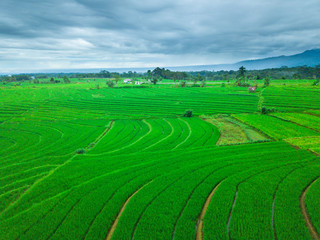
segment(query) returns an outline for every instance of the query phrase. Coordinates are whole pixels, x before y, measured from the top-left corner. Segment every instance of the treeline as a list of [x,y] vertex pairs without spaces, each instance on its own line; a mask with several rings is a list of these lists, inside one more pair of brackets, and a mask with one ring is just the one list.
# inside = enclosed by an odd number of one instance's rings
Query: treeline
[[[315,67],[309,67],[305,66],[288,68],[289,67],[284,66],[280,68],[276,68],[260,70],[246,70],[246,78],[249,80],[256,80],[268,78],[275,79],[320,79],[320,65],[319,65]],[[238,78],[239,70],[235,71],[234,70],[226,71],[223,70],[219,71],[204,71],[188,72],[188,74],[194,77],[201,76],[207,80],[223,80],[234,79]]]
[[[158,67],[143,73],[138,73],[134,71],[130,71],[121,73],[114,72],[110,72],[103,70],[98,73],[62,73],[42,74],[44,73],[36,74],[24,74],[0,76],[0,81],[5,82],[27,81],[30,80],[44,79],[57,78],[64,78],[65,76],[69,78],[78,78],[82,79],[89,78],[130,78],[156,79],[160,81],[163,79],[181,80],[204,81],[211,81],[235,79],[239,78],[239,70],[222,71],[196,71],[192,72],[172,71],[168,69]],[[274,79],[320,79],[320,65],[314,67],[302,66],[289,68],[285,66],[278,68],[259,70],[246,70],[245,78],[248,80],[256,80],[269,78]]]
[[13,76],[9,75],[3,76],[0,77],[0,81],[7,82],[15,82],[20,81],[31,80],[33,79],[32,75],[24,74],[21,74],[17,75],[11,75]]

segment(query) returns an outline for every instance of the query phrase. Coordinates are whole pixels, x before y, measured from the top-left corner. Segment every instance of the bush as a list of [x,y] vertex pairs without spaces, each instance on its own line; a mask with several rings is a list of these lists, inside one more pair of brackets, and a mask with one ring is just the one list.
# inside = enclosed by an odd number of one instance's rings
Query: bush
[[262,107],[261,110],[262,115],[263,114],[267,114],[267,108],[266,107]]
[[193,113],[193,111],[191,110],[186,110],[186,111],[183,116],[184,117],[190,117],[188,118],[192,117]]
[[81,148],[75,151],[77,152],[75,153],[80,154],[84,154],[85,153],[85,149]]
[[182,81],[180,84],[181,87],[185,87],[186,85],[186,81]]
[[276,112],[278,111],[274,108],[268,109],[266,107],[262,107],[261,110],[261,114],[266,114]]
[[105,83],[109,86],[107,87],[113,88],[114,86],[114,82],[110,80]]

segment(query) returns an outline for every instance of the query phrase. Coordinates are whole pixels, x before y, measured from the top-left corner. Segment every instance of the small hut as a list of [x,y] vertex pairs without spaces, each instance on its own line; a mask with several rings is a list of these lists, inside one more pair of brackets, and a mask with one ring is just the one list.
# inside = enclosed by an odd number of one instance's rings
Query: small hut
[[128,84],[132,83],[132,80],[131,79],[125,79],[122,81],[126,84]]
[[256,91],[256,87],[249,87],[248,89],[250,93],[255,93]]

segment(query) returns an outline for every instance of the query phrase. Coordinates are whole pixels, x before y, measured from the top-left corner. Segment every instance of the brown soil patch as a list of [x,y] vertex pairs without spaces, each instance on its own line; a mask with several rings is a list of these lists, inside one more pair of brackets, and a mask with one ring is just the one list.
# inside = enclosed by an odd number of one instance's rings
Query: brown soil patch
[[207,199],[206,200],[205,204],[204,204],[200,215],[198,219],[197,228],[196,236],[196,240],[203,240],[203,229],[204,221],[203,221],[207,210],[213,196],[221,183],[221,181],[212,191],[209,195]]
[[113,234],[117,226],[119,220],[127,205],[131,199],[133,197],[142,189],[146,186],[152,182],[151,180],[149,183],[148,181],[148,183],[144,185],[135,192],[127,199],[122,207],[119,212],[108,233],[105,239],[107,240],[111,240]]

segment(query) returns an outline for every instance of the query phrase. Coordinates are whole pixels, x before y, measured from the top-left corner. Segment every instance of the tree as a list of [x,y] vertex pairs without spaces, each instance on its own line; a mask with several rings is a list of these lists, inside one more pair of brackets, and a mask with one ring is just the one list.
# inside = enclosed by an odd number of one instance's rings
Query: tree
[[238,71],[238,76],[243,79],[245,78],[245,74],[246,70],[244,66],[241,66]]
[[152,78],[152,74],[151,70],[148,70],[147,73],[147,79],[151,79]]
[[266,87],[270,85],[270,78],[268,75],[264,80],[264,86],[266,86]]
[[[192,77],[192,82],[193,80],[194,85],[196,85],[198,81],[198,77]],[[198,75],[199,77],[199,74]]]
[[71,82],[67,76],[64,76],[63,79],[64,83],[68,84],[69,83]]
[[107,84],[109,88],[113,88],[114,86],[114,82],[110,80],[109,80],[105,83]]
[[162,80],[157,77],[153,77],[151,80],[151,81],[155,86],[159,80],[160,81]]
[[115,77],[116,87],[117,85],[118,81],[119,82],[121,78],[120,79],[120,75],[117,74],[113,77]]
[[183,89],[186,85],[186,81],[182,81],[180,84]]
[[294,75],[293,73],[293,79],[301,79],[301,75],[299,73],[295,73]]
[[51,77],[50,82],[51,83],[55,83],[55,81],[53,77]]
[[239,85],[237,86],[243,86],[243,82],[245,81],[245,74],[246,70],[244,66],[241,66],[238,71],[237,79],[238,79],[236,83]]

